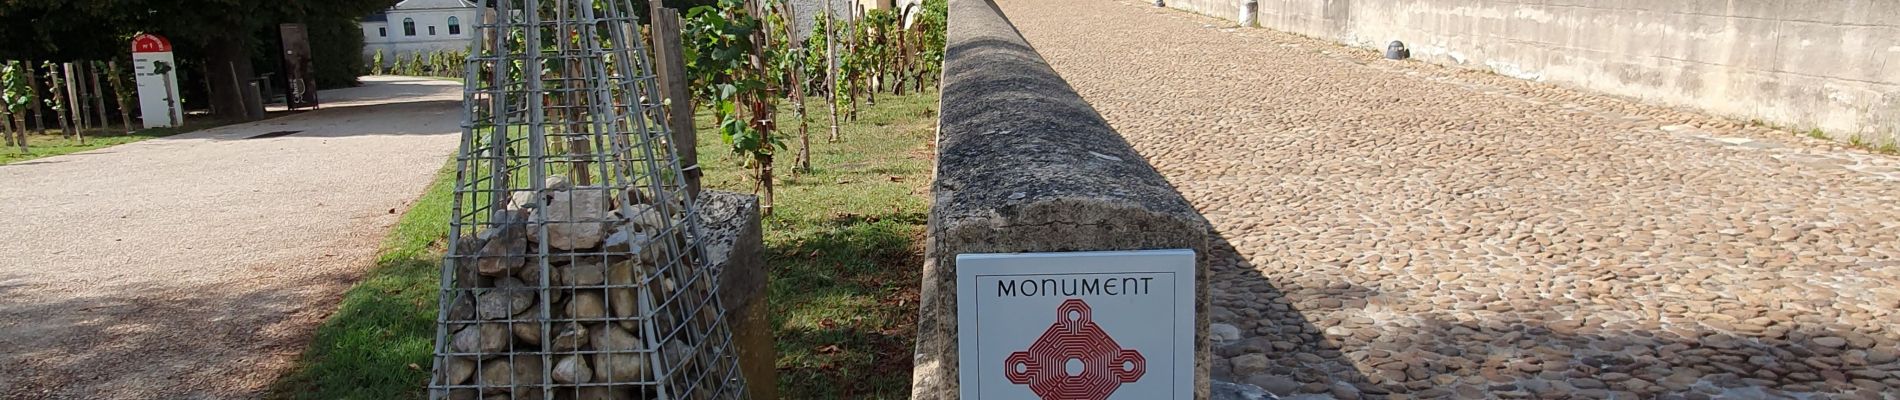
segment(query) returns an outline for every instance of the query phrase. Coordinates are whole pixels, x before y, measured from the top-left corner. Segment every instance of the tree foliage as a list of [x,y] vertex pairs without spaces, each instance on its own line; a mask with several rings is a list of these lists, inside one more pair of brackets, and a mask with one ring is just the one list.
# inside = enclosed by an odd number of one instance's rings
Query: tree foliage
[[[64,62],[86,60],[128,60],[129,38],[141,32],[163,35],[173,43],[186,96],[196,94],[198,88],[211,87],[210,103],[221,112],[243,109],[239,82],[250,80],[257,70],[270,71],[278,69],[278,23],[299,22],[307,24],[314,55],[318,60],[314,73],[321,87],[350,86],[361,71],[361,33],[355,21],[363,15],[392,6],[397,0],[0,0],[0,44],[0,59]],[[237,79],[204,79],[207,72],[216,77],[236,75]]]
[[32,73],[29,68],[17,61],[8,61],[0,65],[0,107],[4,107],[9,113],[23,113],[38,99],[27,83],[26,75]]
[[[758,129],[753,121],[759,116],[742,106],[741,102],[762,101],[771,98],[768,71],[759,71],[752,67],[749,60],[755,47],[754,34],[763,28],[761,19],[749,15],[745,9],[745,0],[720,0],[716,5],[696,7],[689,11],[683,23],[683,56],[687,62],[688,75],[692,77],[691,85],[697,104],[705,104],[714,111],[722,139],[735,153],[749,155],[770,155],[774,149],[784,148],[783,142]],[[764,60],[774,60],[773,54],[763,54]]]
[[[394,5],[399,0],[0,0],[0,41],[9,44],[0,50],[0,58],[63,61],[82,59],[104,59],[126,51],[128,46],[125,40],[140,31],[165,35],[181,48],[196,49],[213,40],[236,39],[249,46],[274,37],[276,24],[284,22],[343,21],[353,23],[358,17]],[[361,36],[352,25],[352,33]]]

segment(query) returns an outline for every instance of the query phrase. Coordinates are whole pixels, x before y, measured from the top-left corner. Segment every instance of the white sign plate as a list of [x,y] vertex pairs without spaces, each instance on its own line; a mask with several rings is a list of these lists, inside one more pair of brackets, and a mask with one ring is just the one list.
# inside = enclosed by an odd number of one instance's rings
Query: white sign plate
[[994,254],[962,254],[957,257],[960,399],[965,400],[1055,399],[1069,400],[1192,399],[1194,380],[1195,297],[1194,252],[1183,250]]
[[[183,106],[179,103],[180,93],[177,80],[176,64],[169,41],[160,36],[149,34],[142,34],[135,37],[132,42],[133,47],[132,60],[143,125],[147,128],[177,126],[183,123]],[[160,63],[167,67],[160,68]]]

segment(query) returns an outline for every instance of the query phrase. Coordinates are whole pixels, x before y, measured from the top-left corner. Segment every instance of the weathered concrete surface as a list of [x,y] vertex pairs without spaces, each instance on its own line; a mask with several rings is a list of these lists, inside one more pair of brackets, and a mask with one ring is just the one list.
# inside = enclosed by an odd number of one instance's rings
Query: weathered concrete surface
[[[0,398],[61,399],[214,399],[255,397],[296,361],[313,329],[335,310],[335,300],[373,263],[379,240],[452,154],[457,144],[461,91],[458,83],[415,78],[367,77],[363,87],[323,92],[323,110],[0,166],[0,217],[0,312]],[[287,137],[248,138],[275,131],[300,131]]]
[[1900,159],[1702,115],[1517,79],[1424,63],[1384,61],[1375,53],[1270,30],[1227,28],[1218,19],[1152,6],[1146,0],[998,0],[998,4],[1037,52],[1219,230],[1209,255],[1214,376],[1267,389],[1285,398],[1802,399],[1891,399],[1900,389]]
[[[1026,44],[1006,18],[987,0],[952,0],[935,178],[928,229],[913,399],[957,399],[956,254],[987,253],[1190,248],[1198,253],[1197,292],[1204,297],[1208,227],[1196,211]],[[1208,396],[1206,329],[1197,329],[1196,398]],[[1197,309],[1198,326],[1206,327],[1206,306]]]
[[739,353],[740,369],[746,376],[748,398],[766,400],[777,399],[776,354],[767,307],[769,303],[767,296],[768,270],[765,263],[759,204],[756,196],[722,191],[702,191],[698,199],[698,209],[705,224],[707,264],[718,278],[720,303],[727,310],[725,320],[733,334],[734,345]]
[[[1406,42],[1416,58],[1437,63],[1482,69],[1520,78],[1558,83],[1665,105],[1691,107],[1742,120],[1761,120],[1803,131],[1819,127],[1841,141],[1857,134],[1871,144],[1900,139],[1900,50],[1900,2],[1880,0],[1577,1],[1523,0],[1261,0],[1258,19],[1260,26],[1378,50],[1394,39]],[[1170,0],[1170,6],[1234,21],[1243,0]]]

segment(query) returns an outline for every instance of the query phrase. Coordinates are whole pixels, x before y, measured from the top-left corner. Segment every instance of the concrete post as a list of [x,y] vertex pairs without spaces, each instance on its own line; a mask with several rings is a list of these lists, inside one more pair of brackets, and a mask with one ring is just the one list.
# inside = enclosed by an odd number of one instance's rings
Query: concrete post
[[740,367],[747,384],[746,398],[757,400],[777,400],[776,354],[766,296],[768,279],[763,252],[761,217],[758,198],[750,195],[709,190],[697,199],[706,235],[707,268],[715,273],[719,288],[719,298],[726,311],[725,321],[733,335],[733,348],[737,349]]
[[1240,8],[1239,15],[1237,19],[1242,27],[1258,27],[1257,21],[1259,5],[1258,0],[1245,0]]

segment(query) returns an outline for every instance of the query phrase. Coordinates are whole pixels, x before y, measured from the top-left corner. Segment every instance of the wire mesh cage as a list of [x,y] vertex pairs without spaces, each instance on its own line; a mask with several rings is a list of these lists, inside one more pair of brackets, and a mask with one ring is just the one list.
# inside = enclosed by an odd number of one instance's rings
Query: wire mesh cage
[[744,397],[743,384],[712,271],[700,267],[706,258],[700,217],[686,190],[661,113],[660,94],[630,0],[497,0],[476,27],[472,54],[466,61],[463,133],[458,155],[451,242],[443,264],[431,399],[723,399]]

